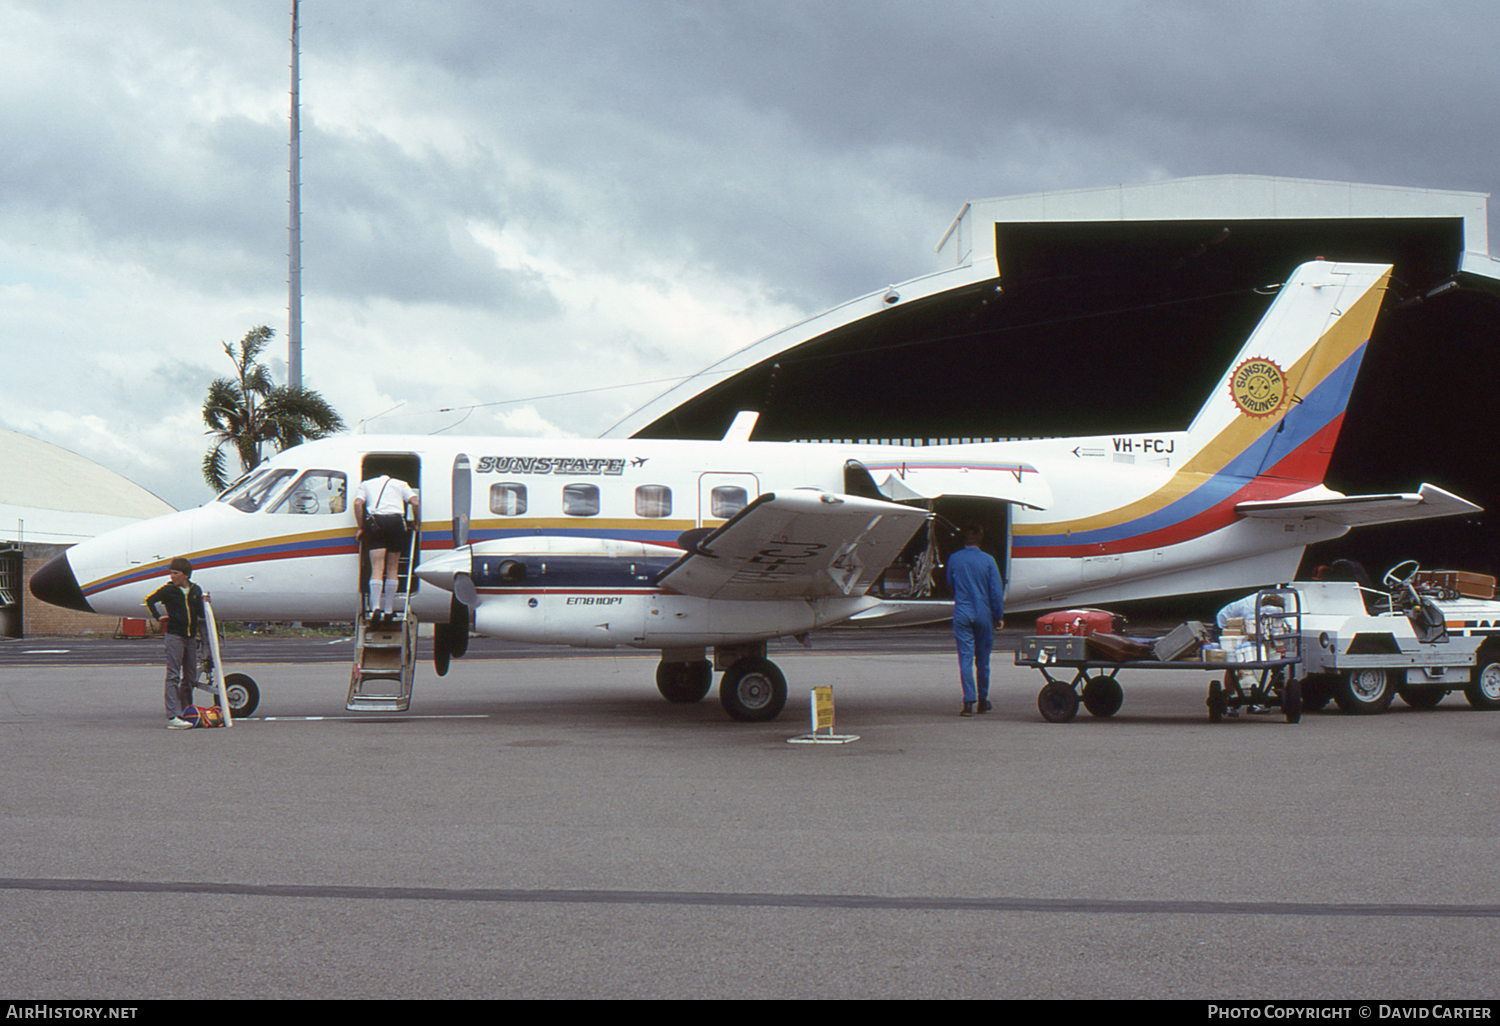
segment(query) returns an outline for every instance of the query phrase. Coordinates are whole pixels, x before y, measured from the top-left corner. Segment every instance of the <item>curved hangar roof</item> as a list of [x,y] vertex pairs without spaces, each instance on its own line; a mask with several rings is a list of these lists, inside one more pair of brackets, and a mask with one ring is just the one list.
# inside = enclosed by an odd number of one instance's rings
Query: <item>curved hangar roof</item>
[[78,454],[16,432],[0,429],[0,541],[23,541],[28,543],[69,545],[126,524],[172,512],[173,507],[146,490]]
[[923,444],[952,440],[1135,432],[1184,428],[1272,298],[1267,289],[1309,258],[1392,264],[1394,279],[1349,409],[1329,480],[1332,488],[1379,491],[1433,480],[1488,507],[1500,505],[1500,486],[1477,468],[1470,449],[1439,444],[1434,412],[1462,409],[1481,419],[1494,420],[1492,389],[1500,373],[1500,264],[1488,256],[1487,195],[1253,176],[1219,176],[975,201],[964,206],[937,247],[948,268],[856,299],[752,344],[662,395],[611,429],[606,436],[719,438],[740,409],[760,411],[754,438],[891,440]]

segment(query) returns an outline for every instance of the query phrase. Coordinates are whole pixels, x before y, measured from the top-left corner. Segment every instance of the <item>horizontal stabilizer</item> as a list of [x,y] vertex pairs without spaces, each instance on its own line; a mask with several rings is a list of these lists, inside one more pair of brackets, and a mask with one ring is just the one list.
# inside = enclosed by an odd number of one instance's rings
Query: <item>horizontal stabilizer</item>
[[708,535],[693,542],[691,550],[665,571],[656,583],[671,591],[704,598],[746,600],[861,596],[897,556],[927,518],[924,510],[878,500],[811,490],[764,494]]
[[1276,501],[1242,502],[1235,507],[1235,513],[1248,517],[1277,520],[1294,520],[1313,518],[1352,527],[1468,514],[1483,511],[1480,507],[1440,488],[1424,483],[1418,493],[1395,493],[1378,495],[1346,496],[1331,492],[1318,496]]

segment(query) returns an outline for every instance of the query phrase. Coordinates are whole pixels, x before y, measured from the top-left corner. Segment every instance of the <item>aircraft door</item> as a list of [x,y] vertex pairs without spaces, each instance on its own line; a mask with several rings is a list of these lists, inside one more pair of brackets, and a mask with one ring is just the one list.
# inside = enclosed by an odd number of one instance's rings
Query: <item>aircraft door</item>
[[[364,456],[360,472],[361,482],[383,475],[405,482],[418,493],[418,502],[425,506],[427,497],[421,493],[421,458],[416,453],[371,453]],[[421,546],[420,514],[414,536],[406,551],[401,553],[398,574],[398,596],[404,595],[409,581],[413,596],[420,590],[420,580],[414,576],[410,556],[415,553],[415,562],[420,564]],[[359,594],[367,596],[370,570],[367,547],[361,543]]]
[[[1005,501],[987,497],[941,496],[933,500],[935,516],[931,529],[930,545],[935,546],[937,561],[945,566],[949,554],[964,546],[964,530],[967,525],[977,523],[983,528],[984,538],[981,548],[995,558],[1000,570],[1003,584],[1008,595],[1012,575],[1011,570],[1013,505]],[[937,591],[943,597],[948,597],[946,582],[939,580]]]

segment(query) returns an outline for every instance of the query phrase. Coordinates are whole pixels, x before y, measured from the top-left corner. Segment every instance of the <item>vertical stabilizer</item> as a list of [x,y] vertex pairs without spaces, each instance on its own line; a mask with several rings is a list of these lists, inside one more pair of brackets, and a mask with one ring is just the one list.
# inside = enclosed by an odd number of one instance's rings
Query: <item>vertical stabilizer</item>
[[1188,470],[1246,478],[1269,477],[1316,484],[1322,482],[1389,278],[1390,266],[1315,261],[1296,268],[1189,428],[1189,446],[1195,449]]

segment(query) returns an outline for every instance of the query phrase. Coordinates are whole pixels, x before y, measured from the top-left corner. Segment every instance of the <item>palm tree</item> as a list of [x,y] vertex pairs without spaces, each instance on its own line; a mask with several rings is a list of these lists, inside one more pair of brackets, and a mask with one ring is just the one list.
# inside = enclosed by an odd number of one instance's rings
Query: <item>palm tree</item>
[[233,448],[245,472],[257,467],[263,458],[263,448],[268,442],[280,450],[342,431],[345,424],[329,403],[316,392],[304,387],[276,386],[265,366],[255,361],[275,334],[272,328],[261,326],[251,329],[237,346],[225,342],[223,348],[235,366],[235,378],[218,378],[210,384],[203,408],[203,419],[215,441],[202,462],[203,477],[216,492],[222,491],[230,481],[225,469],[225,448]]

